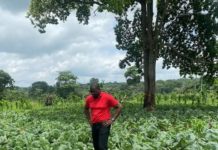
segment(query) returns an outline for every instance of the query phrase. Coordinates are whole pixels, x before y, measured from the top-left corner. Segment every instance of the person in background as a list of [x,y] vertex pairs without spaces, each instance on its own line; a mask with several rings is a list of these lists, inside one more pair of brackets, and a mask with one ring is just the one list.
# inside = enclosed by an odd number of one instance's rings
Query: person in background
[[[84,112],[89,123],[92,129],[92,133],[93,145],[95,150],[107,150],[108,140],[108,136],[109,138],[111,124],[117,119],[121,111],[122,107],[118,100],[117,100],[111,95],[105,92],[101,91],[100,87],[98,83],[97,83],[90,85],[90,95],[87,96],[85,102]],[[115,108],[116,110],[114,114],[112,116],[110,112],[111,108]]]

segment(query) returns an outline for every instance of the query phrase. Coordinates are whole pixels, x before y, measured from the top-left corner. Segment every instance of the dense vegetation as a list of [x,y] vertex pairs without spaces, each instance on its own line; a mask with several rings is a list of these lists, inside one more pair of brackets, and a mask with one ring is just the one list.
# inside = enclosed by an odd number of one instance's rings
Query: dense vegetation
[[90,78],[90,83],[84,84],[76,82],[77,77],[70,72],[66,71],[59,74],[55,85],[49,85],[44,81],[36,81],[29,87],[23,88],[19,87],[15,87],[11,84],[1,89],[2,98],[0,101],[0,150],[10,149],[23,150],[33,149],[54,150],[72,150],[76,149],[87,150],[92,149],[92,144],[89,124],[87,122],[83,113],[84,97],[88,94],[89,86],[91,82],[100,82],[103,90],[111,93],[121,102],[124,107],[121,116],[113,125],[109,142],[109,148],[112,150],[133,150],[131,149],[143,150],[147,149],[151,150],[164,149],[162,150],[187,149],[194,149],[203,150],[218,149],[218,129],[217,106],[218,108],[217,79],[211,87],[200,79],[188,79],[168,80],[164,81],[160,80],[156,82],[157,86],[156,91],[157,92],[156,99],[157,106],[155,112],[147,112],[142,108],[143,100],[143,83],[130,84],[113,82],[114,83],[105,83],[94,78]]
[[[66,21],[69,15],[74,11],[80,23],[88,24],[91,13],[108,11],[116,16],[117,25],[114,29],[117,43],[117,49],[126,51],[126,57],[120,61],[120,68],[128,67],[125,76],[128,83],[105,83],[95,78],[90,79],[90,83],[82,84],[77,82],[78,77],[70,71],[60,71],[54,85],[50,85],[45,81],[36,81],[29,87],[14,87],[15,80],[7,73],[0,69],[0,150],[78,150],[86,150],[93,149],[89,125],[83,113],[84,98],[89,94],[89,85],[94,82],[100,82],[102,90],[113,94],[123,106],[123,110],[118,120],[113,124],[109,144],[109,150],[214,150],[218,150],[218,100],[217,55],[218,46],[217,42],[218,28],[218,2],[213,0],[183,0],[179,1],[171,0],[154,1],[150,0],[89,0],[85,1],[75,0],[31,0],[31,2],[27,16],[40,32],[44,34],[47,24],[57,24],[61,21]],[[156,73],[155,69],[157,58],[163,58],[163,68],[175,67],[180,69],[180,75],[193,77],[197,76],[201,78],[160,81],[155,81]],[[150,111],[145,111],[142,106]]]
[[[138,96],[141,102],[143,98],[143,82],[133,84],[112,82],[106,83],[96,78],[91,78],[89,83],[83,84],[76,82],[77,78],[74,74],[69,71],[61,71],[57,77],[55,85],[50,85],[45,81],[37,81],[33,83],[30,87],[22,88],[24,87],[15,87],[13,84],[14,80],[6,73],[5,81],[3,80],[5,75],[1,75],[2,82],[0,82],[1,88],[1,100],[11,101],[14,103],[18,103],[26,101],[38,101],[42,103],[46,101],[46,99],[50,99],[50,101],[54,101],[55,103],[59,101],[67,101],[71,100],[78,101],[85,98],[89,91],[90,83],[94,82],[99,82],[103,91],[111,93],[115,96],[121,101],[129,99],[134,99]],[[193,104],[205,104],[209,98],[214,104],[217,100],[218,86],[218,80],[216,79],[213,85],[209,85],[201,79],[189,79],[167,80],[166,81],[160,80],[156,81],[156,103],[159,103],[161,101],[169,101],[173,103],[186,104],[189,100]],[[9,77],[11,82],[7,82]]]
[[[218,148],[218,128],[217,107],[209,105],[204,106],[179,105],[173,105],[169,103],[163,102],[159,104],[157,110],[154,112],[146,112],[142,110],[137,98],[123,103],[124,107],[120,118],[113,124],[111,134],[109,141],[109,148],[112,150],[116,149],[123,150],[130,150],[132,149],[143,150],[147,149],[152,150],[160,149],[165,150],[183,149],[214,150]],[[59,102],[52,106],[47,107],[40,105],[37,103],[29,103],[30,107],[19,109],[4,108],[4,111],[0,111],[1,122],[0,123],[0,149],[3,150],[7,149],[26,150],[30,149],[59,150],[82,149],[80,150],[92,149],[92,145],[90,132],[90,128],[83,114],[83,101],[81,100],[78,102],[73,101],[63,102]]]

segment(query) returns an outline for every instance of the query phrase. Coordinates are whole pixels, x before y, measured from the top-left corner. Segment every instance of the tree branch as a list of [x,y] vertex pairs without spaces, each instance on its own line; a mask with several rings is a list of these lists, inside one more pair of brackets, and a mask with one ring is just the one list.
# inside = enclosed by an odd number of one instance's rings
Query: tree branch
[[202,16],[206,15],[210,15],[212,13],[207,13],[205,14],[201,12],[198,12],[194,13],[186,13],[178,15],[177,17],[183,17],[195,15],[202,15]]
[[[189,55],[179,53],[177,50],[176,51],[173,45],[169,43],[165,43],[166,46],[171,47],[171,52],[175,53],[179,56],[191,61],[193,61],[193,58],[189,57]],[[210,64],[210,63],[206,61],[202,61],[202,59],[197,59],[196,57],[196,62],[199,63]]]
[[[156,43],[157,43],[158,39],[158,35],[160,35],[160,32],[163,28],[164,23],[164,19],[167,13],[167,8],[169,7],[167,7],[169,4],[169,0],[165,0],[165,5],[162,16],[161,16],[159,11],[157,11],[157,16],[155,25],[155,29],[154,34],[155,32],[154,36],[154,40],[156,45],[156,54],[155,52],[156,58],[159,54],[159,50]],[[159,26],[158,24],[159,21]],[[160,19],[161,18],[163,19]]]
[[101,6],[104,4],[102,3],[101,3],[98,1],[93,1],[95,0],[91,1],[87,2],[88,1],[75,0],[74,1],[75,3],[88,4],[95,4]]

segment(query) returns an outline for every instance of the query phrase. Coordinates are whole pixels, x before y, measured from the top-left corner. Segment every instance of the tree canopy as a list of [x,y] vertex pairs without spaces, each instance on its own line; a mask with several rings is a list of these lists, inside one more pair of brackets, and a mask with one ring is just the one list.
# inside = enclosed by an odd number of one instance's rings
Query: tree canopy
[[59,72],[59,75],[58,75],[56,84],[57,92],[58,95],[63,98],[67,98],[71,92],[75,92],[75,89],[77,85],[76,84],[77,77],[71,72],[69,71],[63,71]]
[[0,99],[1,99],[3,95],[3,91],[7,88],[9,88],[13,87],[14,81],[14,79],[6,72],[2,70],[0,70]]
[[47,93],[49,90],[49,86],[47,82],[43,81],[37,81],[33,83],[32,84],[32,85],[30,89],[29,94],[32,96],[41,96],[43,94]]
[[14,79],[6,72],[2,70],[0,70],[0,91],[4,91],[3,90],[8,87],[13,87],[14,81]]
[[[208,77],[213,77],[217,70],[215,63],[218,57],[218,53],[215,47],[216,41],[216,37],[218,34],[218,2],[212,0],[200,1],[202,0],[196,1],[189,0],[175,1],[170,0],[166,1],[158,1],[157,6],[157,13],[156,20],[152,26],[150,32],[154,35],[152,44],[155,44],[153,48],[155,52],[155,58],[157,59],[161,57],[163,58],[163,68],[175,67],[180,69],[180,74],[184,76],[187,75],[204,75]],[[142,72],[143,65],[143,35],[141,26],[142,22],[142,13],[141,8],[137,8],[134,12],[134,17],[128,19],[128,12],[124,12],[121,16],[117,17],[118,24],[115,28],[116,38],[118,43],[117,46],[118,49],[127,51],[126,57],[120,62],[120,67],[124,68],[134,62],[139,71]],[[145,42],[148,44],[149,37],[147,37]]]
[[124,76],[125,76],[127,80],[127,84],[130,85],[140,83],[141,78],[141,74],[140,74],[135,66],[131,66],[133,67],[129,67],[125,73]]
[[117,0],[119,1],[113,0],[84,0],[86,1],[80,0],[39,0],[41,1],[35,0],[31,0],[31,2],[27,16],[28,16],[35,27],[38,27],[39,31],[39,32],[44,33],[47,24],[58,24],[60,20],[61,21],[66,21],[68,16],[74,11],[79,22],[84,24],[88,24],[89,18],[91,14],[91,10],[96,9],[94,10],[98,12],[102,12],[105,10],[112,12],[116,14],[121,14],[124,9],[128,9],[129,5],[130,5],[134,2],[131,0]]
[[[208,79],[212,79],[217,72],[216,68],[217,54],[217,50],[215,49],[216,39],[218,32],[218,2],[213,0],[182,0],[178,1],[172,0],[157,0],[156,7],[153,0],[77,0],[32,0],[28,14],[34,26],[38,28],[41,33],[45,32],[46,24],[58,24],[59,21],[66,21],[68,16],[75,10],[77,19],[81,23],[87,24],[93,8],[98,12],[101,12],[105,10],[113,13],[117,15],[117,26],[115,27],[115,31],[118,49],[126,51],[126,56],[120,63],[120,67],[124,68],[133,64],[138,68],[138,72],[144,77],[144,94],[145,94],[143,107],[153,107],[155,104],[155,91],[156,63],[157,59],[161,57],[163,58],[163,67],[168,68],[175,67],[180,69],[180,74],[184,76],[189,75],[198,75],[206,77]],[[157,11],[155,18],[154,16],[154,7]]]

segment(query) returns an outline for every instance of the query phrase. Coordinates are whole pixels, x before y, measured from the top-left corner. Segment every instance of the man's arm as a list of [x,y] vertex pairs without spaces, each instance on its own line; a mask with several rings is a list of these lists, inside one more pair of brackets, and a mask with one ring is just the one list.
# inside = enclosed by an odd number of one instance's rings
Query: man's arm
[[109,126],[110,125],[117,119],[120,114],[122,109],[122,106],[119,102],[114,108],[116,109],[114,114],[112,118],[104,123],[105,126]]
[[85,106],[84,109],[84,113],[90,125],[92,125],[91,121],[90,112],[89,108]]
[[116,109],[114,114],[111,120],[114,122],[118,117],[119,116],[121,112],[122,106],[119,102],[118,105],[117,104],[114,108]]

